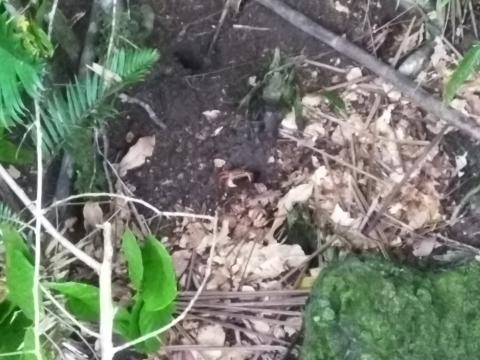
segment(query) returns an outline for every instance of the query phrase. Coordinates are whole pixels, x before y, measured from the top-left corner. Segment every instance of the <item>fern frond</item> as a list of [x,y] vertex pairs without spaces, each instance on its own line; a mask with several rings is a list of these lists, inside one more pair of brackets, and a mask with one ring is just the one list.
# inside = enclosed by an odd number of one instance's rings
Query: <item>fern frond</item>
[[42,67],[41,63],[37,60],[23,47],[21,35],[16,34],[14,20],[4,13],[0,15],[0,126],[4,127],[8,127],[20,121],[20,116],[24,110],[24,105],[22,99],[22,88],[29,96],[33,97],[37,95],[41,85],[41,79]]
[[6,204],[0,201],[0,224],[13,224],[17,227],[19,219],[15,212]]
[[126,50],[122,49],[115,52],[105,66],[107,70],[119,75],[120,82],[104,81],[100,74],[91,72],[67,85],[63,93],[56,93],[50,98],[42,111],[42,118],[44,134],[44,147],[50,153],[54,153],[71,134],[92,125],[91,120],[99,122],[113,112],[108,102],[112,96],[134,82],[141,80],[158,58],[157,51],[148,49],[138,50]]
[[136,50],[130,49],[118,49],[113,55],[109,61],[107,61],[106,66],[109,70],[116,74],[121,78],[123,82],[130,83],[136,82],[142,80],[148,71],[159,58],[158,52],[154,49],[140,49]]

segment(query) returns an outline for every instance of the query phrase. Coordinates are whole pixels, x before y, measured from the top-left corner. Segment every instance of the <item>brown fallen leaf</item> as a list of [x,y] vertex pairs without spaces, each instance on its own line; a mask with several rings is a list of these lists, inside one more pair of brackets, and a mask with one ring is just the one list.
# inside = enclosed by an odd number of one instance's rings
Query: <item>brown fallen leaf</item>
[[94,230],[96,226],[103,223],[103,212],[101,208],[97,202],[87,201],[83,207],[84,227],[86,231]]
[[132,146],[127,153],[122,159],[119,164],[119,168],[118,170],[121,177],[125,176],[128,171],[132,169],[137,168],[141,166],[145,163],[147,157],[152,156],[155,145],[155,136],[149,136],[147,137],[143,137],[138,140],[135,145]]

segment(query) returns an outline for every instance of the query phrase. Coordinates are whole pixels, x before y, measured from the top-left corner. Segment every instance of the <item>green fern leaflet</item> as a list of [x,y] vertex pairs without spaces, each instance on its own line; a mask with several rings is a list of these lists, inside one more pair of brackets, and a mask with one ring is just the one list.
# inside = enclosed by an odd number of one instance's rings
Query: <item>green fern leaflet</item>
[[20,116],[23,112],[25,108],[22,100],[22,89],[31,97],[37,96],[41,85],[42,64],[34,58],[32,54],[23,47],[21,36],[15,32],[15,21],[5,13],[0,15],[0,127],[8,127],[20,121]]
[[67,85],[65,91],[55,93],[47,102],[42,111],[44,147],[48,153],[53,153],[60,148],[65,140],[72,134],[100,122],[113,113],[113,109],[109,102],[112,96],[129,85],[142,79],[159,58],[157,51],[149,49],[122,49],[115,52],[105,66],[105,73],[114,73],[117,80],[107,79],[95,72],[91,72]]

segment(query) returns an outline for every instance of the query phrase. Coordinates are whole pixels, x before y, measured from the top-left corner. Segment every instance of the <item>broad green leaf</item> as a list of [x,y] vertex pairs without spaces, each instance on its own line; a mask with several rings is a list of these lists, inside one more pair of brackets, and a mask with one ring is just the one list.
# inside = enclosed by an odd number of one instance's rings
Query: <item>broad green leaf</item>
[[141,287],[144,270],[143,265],[141,249],[135,236],[130,230],[126,230],[122,236],[122,248],[125,258],[127,262],[128,270],[128,274],[131,281],[138,291]]
[[32,294],[33,284],[34,268],[28,256],[28,250],[21,235],[17,231],[13,230],[8,226],[2,226],[2,235],[5,245],[6,252],[5,257],[5,265],[6,282],[8,294],[8,299],[15,304],[19,306],[24,313],[29,319],[33,319],[34,315],[33,292]]
[[[35,337],[33,327],[28,327],[25,333],[23,344],[23,351],[31,351],[35,349]],[[20,358],[22,360],[38,360],[35,355],[36,354],[30,353],[25,353],[27,354],[23,354]]]
[[123,308],[118,309],[115,315],[113,329],[114,327],[114,332],[120,335],[125,338],[125,339],[130,340],[132,339],[130,335],[130,325],[132,321],[132,315],[127,309],[122,307]]
[[479,68],[480,64],[480,43],[476,43],[467,52],[454,71],[447,83],[444,89],[444,95],[443,93],[444,100],[448,103],[452,101],[462,84]]
[[0,137],[0,163],[23,164],[28,164],[33,162],[34,156],[34,151],[25,147],[20,147],[4,137]]
[[142,298],[138,297],[137,297],[136,301],[133,306],[131,312],[131,316],[129,328],[128,333],[128,338],[131,340],[138,338],[140,336],[139,323],[140,312],[143,306],[144,306],[144,302]]
[[76,317],[80,320],[87,321],[97,321],[99,318],[100,309],[99,308],[99,289],[92,285],[74,282],[66,282],[62,283],[49,283],[49,287],[57,291],[65,296],[67,309]]
[[145,244],[142,252],[144,269],[144,274],[141,292],[141,296],[145,302],[145,306],[148,311],[155,311],[164,309],[173,302],[177,295],[176,278],[172,259],[164,245],[153,236],[148,236],[145,240]]
[[[166,325],[173,319],[172,315],[175,309],[175,305],[176,304],[172,303],[165,308],[161,310],[152,312],[147,310],[145,306],[143,306],[140,312],[139,317],[139,328],[141,336],[145,335],[157,330]],[[153,338],[147,340],[136,347],[139,352],[149,353],[157,351],[162,345],[162,338],[164,337],[165,333]]]

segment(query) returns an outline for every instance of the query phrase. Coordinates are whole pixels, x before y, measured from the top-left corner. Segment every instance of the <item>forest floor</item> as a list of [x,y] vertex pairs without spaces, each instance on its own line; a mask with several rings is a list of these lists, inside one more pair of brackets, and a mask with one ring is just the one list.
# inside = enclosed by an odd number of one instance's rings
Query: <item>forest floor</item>
[[[109,126],[109,161],[117,164],[140,139],[154,139],[153,153],[140,166],[130,170],[121,179],[132,194],[162,210],[219,216],[221,226],[207,290],[186,320],[172,332],[162,355],[169,359],[277,359],[296,358],[303,306],[312,281],[325,264],[346,252],[368,250],[397,255],[415,261],[454,261],[479,255],[480,223],[475,201],[462,202],[468,192],[477,186],[479,164],[474,141],[455,131],[438,135],[443,123],[418,108],[390,84],[286,22],[254,1],[248,1],[239,8],[230,10],[214,41],[224,6],[223,0],[159,0],[146,2],[155,15],[154,29],[146,44],[159,50],[161,59],[144,82],[126,94],[138,103],[125,103]],[[337,34],[342,35],[371,54],[394,66],[425,43],[425,23],[415,10],[396,9],[397,0],[292,0],[284,2]],[[212,226],[196,219],[166,220],[141,209],[135,216],[143,218],[150,231],[165,238],[174,260],[182,292],[177,305],[181,311],[201,283],[212,242]],[[287,69],[294,74],[294,87],[302,109],[301,114],[263,103],[238,106],[264,80],[270,65],[277,49]],[[435,41],[419,72],[411,75],[436,97],[455,59],[447,42]],[[463,110],[474,113],[480,110],[480,98],[473,92],[464,95]]]

